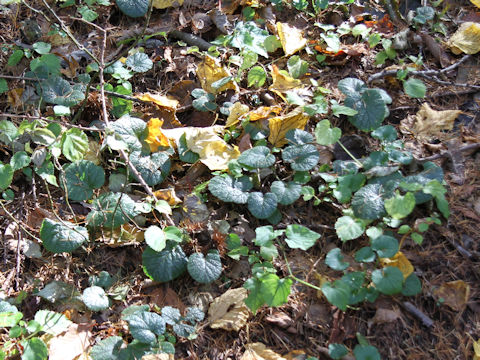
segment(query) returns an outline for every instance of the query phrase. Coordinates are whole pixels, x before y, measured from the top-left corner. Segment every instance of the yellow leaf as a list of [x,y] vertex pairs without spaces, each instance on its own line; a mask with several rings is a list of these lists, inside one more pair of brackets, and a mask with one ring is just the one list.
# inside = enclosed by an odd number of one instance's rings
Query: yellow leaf
[[405,279],[411,274],[413,273],[414,269],[413,265],[410,262],[405,256],[402,252],[399,251],[394,257],[390,258],[384,258],[380,259],[380,263],[381,262],[383,266],[390,266],[397,267],[402,273]]
[[102,162],[100,160],[101,156],[100,154],[101,150],[101,146],[97,141],[89,140],[89,144],[88,149],[84,156],[84,160],[88,160],[92,162],[96,165],[98,165]]
[[148,131],[148,135],[145,140],[149,145],[151,151],[153,152],[157,151],[159,147],[169,147],[170,145],[167,137],[162,133],[161,128],[163,124],[163,120],[156,118],[151,118],[147,124]]
[[159,106],[160,107],[165,108],[172,111],[175,111],[178,106],[179,102],[176,100],[170,97],[157,94],[144,93],[144,94],[136,96],[139,99],[145,101],[152,102]]
[[231,80],[216,90],[212,85],[213,83],[231,75],[228,70],[221,66],[217,60],[207,55],[202,63],[199,64],[196,72],[202,87],[206,91],[213,94],[217,94],[230,89],[234,90],[235,92],[239,91],[238,85],[232,80]]
[[[450,38],[447,43],[450,47],[453,53],[458,55],[462,53],[469,54],[475,54],[480,51],[480,24],[472,22],[466,22],[462,24],[457,30]],[[474,1],[479,2],[478,0]]]
[[[327,277],[319,273],[315,272],[314,271],[314,276],[315,278],[318,282],[318,287],[322,288],[320,287],[324,286],[322,285],[330,281]],[[317,290],[317,297],[320,299],[324,298],[323,297],[323,293],[321,290]]]
[[228,289],[225,293],[215,299],[210,305],[208,312],[208,319],[211,328],[216,329],[220,328],[229,331],[238,331],[244,327],[251,313],[247,306],[245,305],[244,300],[248,295],[247,290],[244,288]]
[[302,83],[299,79],[295,79],[287,74],[281,72],[275,64],[273,64],[271,73],[273,81],[269,88],[269,90],[276,92],[280,97],[282,92],[283,93],[296,88],[301,87]]
[[180,198],[178,198],[175,192],[175,188],[167,188],[169,189],[164,189],[158,190],[154,192],[155,197],[159,200],[163,200],[167,202],[170,206],[174,206],[182,202]]
[[473,360],[480,360],[480,339],[475,342],[473,342],[474,355]]
[[251,343],[245,345],[246,351],[239,360],[286,360],[286,359],[273,351],[269,349],[262,343]]
[[153,7],[157,9],[163,9],[171,7],[177,7],[183,4],[184,2],[184,0],[153,0]]
[[286,23],[277,22],[277,27],[278,35],[282,44],[283,49],[286,56],[292,55],[306,46],[307,40],[303,36],[303,32],[297,28],[293,27]]
[[239,103],[241,102],[237,102],[233,104],[233,105],[230,109],[230,113],[227,119],[225,126],[229,127],[239,122],[239,118],[243,115],[249,111],[249,107],[246,105]]
[[281,107],[277,105],[277,106],[268,107],[264,106],[262,106],[247,113],[241,116],[240,120],[246,119],[248,117],[250,122],[266,119],[279,114],[280,113],[282,109]]
[[465,306],[468,301],[470,293],[470,286],[461,280],[456,280],[458,281],[453,281],[442,284],[439,288],[433,290],[433,293],[438,300],[443,299],[444,303],[454,310],[461,311]]
[[416,137],[422,140],[426,140],[430,139],[444,130],[452,130],[455,120],[461,112],[460,110],[452,110],[438,111],[434,110],[426,103],[424,103],[416,115],[412,131],[415,136]]
[[113,247],[124,246],[128,245],[137,244],[144,241],[144,231],[129,224],[125,224],[113,230],[111,229],[104,229],[95,239],[95,241],[99,241],[107,244],[108,246]]
[[473,4],[479,8],[480,8],[480,0],[470,0],[472,4]]
[[19,107],[23,104],[23,100],[22,102],[21,97],[23,93],[23,88],[17,88],[10,90],[7,94],[7,98],[8,102],[11,106],[15,108]]
[[228,165],[229,161],[238,158],[241,154],[237,146],[231,146],[226,143],[223,139],[219,139],[221,140],[211,142],[205,145],[203,149],[198,153],[200,157],[199,160],[204,164],[211,170],[224,170],[228,169]]
[[270,134],[268,139],[270,143],[276,147],[280,147],[287,143],[285,136],[288,131],[292,129],[301,129],[303,130],[308,121],[309,117],[305,112],[304,114],[302,107],[298,107],[286,115],[270,118],[269,121]]

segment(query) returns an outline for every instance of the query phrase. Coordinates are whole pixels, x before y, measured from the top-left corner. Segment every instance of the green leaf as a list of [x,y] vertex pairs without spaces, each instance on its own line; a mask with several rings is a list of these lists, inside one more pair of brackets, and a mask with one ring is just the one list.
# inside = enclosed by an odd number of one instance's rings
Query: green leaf
[[179,310],[170,306],[166,306],[162,308],[162,317],[168,325],[173,325],[178,322],[181,321],[181,314]]
[[384,206],[384,201],[382,197],[383,193],[382,186],[379,184],[370,184],[365,186],[356,192],[353,197],[351,202],[354,213],[356,217],[363,219],[369,220],[373,220],[378,219],[382,217],[386,214]]
[[344,282],[340,280],[336,280],[333,284],[329,282],[325,283],[321,287],[322,292],[330,303],[337,307],[341,310],[346,311],[351,291],[350,287]]
[[110,301],[105,292],[104,289],[98,286],[92,286],[85,289],[82,295],[82,300],[88,309],[95,311],[101,311],[107,309],[110,305]]
[[337,235],[343,242],[355,239],[359,237],[364,233],[365,229],[365,225],[361,220],[353,218],[349,216],[343,216],[338,218],[335,224],[335,227]]
[[338,177],[338,184],[337,188],[333,190],[333,194],[338,201],[343,204],[350,202],[352,195],[352,193],[360,189],[364,184],[366,180],[366,176],[360,172],[356,174],[350,174]]
[[267,75],[263,67],[259,66],[253,66],[249,71],[247,76],[248,86],[249,87],[254,86],[258,88],[262,87],[265,83],[267,78]]
[[267,52],[270,53],[274,52],[279,49],[282,48],[282,44],[280,40],[274,35],[270,35],[265,39],[263,44]]
[[93,194],[93,190],[102,187],[105,181],[105,174],[103,168],[94,164],[93,162],[86,160],[80,160],[66,165],[64,168],[63,181],[61,181],[61,187],[65,190],[67,198],[74,201],[82,201],[89,200]]
[[[4,304],[0,312],[0,327],[12,327],[18,324],[18,323],[23,317],[23,313],[19,312],[15,307],[14,311],[12,308],[7,308]],[[3,300],[2,303],[6,303]]]
[[391,125],[385,125],[378,128],[371,133],[371,136],[385,142],[392,142],[396,140],[398,136],[396,129]]
[[371,248],[378,253],[379,258],[390,258],[394,256],[398,252],[399,248],[399,244],[397,239],[391,236],[387,235],[381,235],[371,240]]
[[173,325],[173,330],[177,336],[184,337],[188,338],[189,337],[195,333],[195,327],[191,325],[184,323],[177,323]]
[[401,219],[407,216],[412,212],[415,207],[415,198],[414,193],[408,192],[403,196],[398,192],[396,192],[395,196],[389,199],[385,200],[385,208],[387,212],[392,218],[397,219]]
[[298,55],[295,55],[290,57],[287,63],[288,70],[290,74],[293,78],[297,79],[301,77],[307,73],[308,69],[308,63],[300,58]]
[[59,281],[53,281],[49,283],[35,295],[41,297],[46,300],[52,303],[62,300],[67,300],[80,295],[77,289],[73,286],[69,284]]
[[39,337],[34,337],[22,343],[23,349],[22,360],[46,360],[48,357],[48,349],[45,343]]
[[257,278],[250,278],[244,283],[244,287],[249,291],[249,296],[243,301],[255,315],[256,311],[266,302],[260,292],[262,282]]
[[137,150],[138,151],[149,147],[144,141],[148,135],[148,131],[146,123],[142,120],[138,118],[132,117],[129,115],[124,115],[118,120],[112,123],[111,124],[111,128],[119,138],[122,141],[127,145],[128,150],[133,151]]
[[34,51],[41,55],[47,54],[50,52],[51,48],[51,44],[43,42],[37,42],[33,44],[32,47]]
[[403,274],[398,268],[394,267],[384,267],[386,268],[374,270],[371,277],[373,282],[378,290],[382,293],[388,295],[393,295],[402,291],[403,279]]
[[345,100],[345,105],[357,111],[356,115],[349,117],[349,121],[356,127],[361,130],[366,131],[374,130],[380,126],[384,119],[388,116],[389,112],[386,103],[391,103],[391,99],[389,97],[389,101],[385,101],[384,95],[377,89],[366,89],[361,94],[361,95],[354,98],[348,97]]
[[303,250],[307,250],[312,247],[321,236],[321,235],[311,230],[304,226],[296,224],[291,224],[287,226],[285,233],[286,237],[285,240],[289,247],[294,249],[298,248]]
[[90,354],[92,360],[119,360],[120,350],[123,344],[122,338],[118,336],[110,336],[103,340],[99,341],[96,345],[92,347]]
[[110,274],[106,271],[100,271],[99,275],[94,275],[90,276],[88,281],[91,286],[95,285],[96,286],[102,287],[103,289],[107,289],[111,287],[113,285],[114,281],[114,280]]
[[418,7],[416,10],[416,16],[412,19],[416,22],[420,24],[425,24],[428,20],[433,20],[435,15],[435,11],[432,7],[428,6],[424,6],[422,7]]
[[77,10],[81,15],[83,17],[81,18],[87,21],[92,22],[96,19],[98,18],[98,13],[94,11],[87,6],[86,5],[81,7]]
[[237,48],[241,50],[248,50],[258,54],[268,59],[268,54],[264,46],[264,42],[269,35],[268,31],[262,29],[257,26],[254,21],[244,22],[241,21],[236,24],[232,38],[230,42],[230,45]]
[[103,194],[99,197],[93,200],[92,209],[87,216],[87,223],[89,227],[96,228],[102,226],[113,229],[122,225],[128,222],[140,213],[136,208],[135,203],[127,194],[121,193],[113,193],[109,192]]
[[88,138],[86,134],[81,130],[77,128],[71,128],[65,132],[62,136],[61,143],[62,152],[69,161],[82,160],[89,147]]
[[53,76],[39,83],[39,88],[45,102],[70,107],[78,104],[85,99],[85,95],[80,86],[71,86],[70,83],[59,76]]
[[238,158],[237,160],[240,164],[248,167],[252,169],[260,168],[264,168],[272,166],[275,162],[275,156],[271,153],[269,148],[265,146],[257,146],[243,152]]
[[318,163],[320,156],[318,152],[316,147],[312,144],[305,144],[301,145],[291,145],[286,147],[282,152],[282,158],[285,162],[290,163],[293,170],[298,171],[308,171],[315,167]]
[[12,182],[13,178],[14,170],[11,165],[7,164],[1,164],[0,162],[0,191],[2,191],[8,188]]
[[273,274],[267,274],[261,277],[260,292],[265,302],[269,306],[278,306],[283,304],[287,302],[288,296],[290,293],[290,288],[293,283],[292,279],[288,278],[280,279],[277,275]]
[[89,236],[87,230],[80,226],[66,225],[62,223],[53,221],[47,218],[45,218],[42,223],[40,230],[40,238],[42,239],[43,245],[46,249],[54,253],[71,252],[78,248],[86,241],[88,241]]
[[[38,75],[43,75],[43,78],[45,78],[49,75],[59,75],[60,73],[61,65],[60,58],[53,54],[46,54],[34,59],[30,63],[30,69]],[[54,76],[58,79],[59,77]]]
[[403,86],[404,92],[409,96],[413,98],[424,98],[427,90],[426,86],[421,80],[413,78],[409,78],[408,80],[404,81]]
[[142,257],[143,270],[148,277],[155,281],[162,282],[167,282],[172,280],[183,274],[187,268],[187,258],[179,244],[172,247],[169,246],[160,252],[155,251],[149,247],[144,250]]
[[317,142],[321,145],[330,145],[336,143],[341,137],[342,131],[338,128],[330,128],[330,120],[323,120],[316,124],[315,133]]
[[2,300],[0,302],[0,313],[8,312],[10,313],[14,313],[18,312],[18,311],[17,307],[13,305],[6,301]]
[[238,204],[243,204],[247,203],[248,198],[249,194],[248,192],[253,186],[253,185],[249,178],[245,176],[238,178],[234,178],[227,174],[223,174],[225,175],[216,176],[211,179],[208,185],[209,191],[215,196],[221,200],[227,202],[232,202]]
[[283,231],[281,230],[276,230],[274,231],[272,226],[268,225],[269,226],[264,226],[258,227],[255,229],[256,237],[254,241],[255,245],[260,246],[262,246],[270,242],[275,239],[283,233]]
[[407,296],[414,296],[418,294],[422,291],[422,285],[420,280],[416,274],[412,273],[405,279],[405,283],[403,285],[402,291],[402,295]]
[[154,354],[155,351],[152,343],[146,343],[140,342],[135,339],[127,345],[127,347],[121,349],[119,355],[119,360],[142,359],[145,355],[149,355]]
[[247,202],[249,211],[258,219],[266,219],[270,217],[275,211],[277,207],[277,197],[274,193],[269,193],[263,194],[259,192],[251,192]]
[[375,254],[372,249],[371,247],[367,246],[368,247],[363,247],[358,250],[355,254],[355,261],[360,262],[364,262],[366,263],[371,262],[375,260]]
[[290,205],[300,198],[302,189],[302,187],[300,184],[291,181],[286,184],[282,181],[274,181],[271,185],[270,191],[277,196],[278,203],[284,205]]
[[52,335],[56,336],[67,330],[72,323],[73,322],[66,318],[63,314],[52,311],[46,310],[38,310],[35,315],[34,320],[40,324],[42,328],[41,329],[42,331]]
[[167,152],[156,152],[149,155],[143,155],[138,151],[133,151],[129,158],[132,164],[137,170],[142,177],[149,186],[154,186],[161,183],[168,175],[170,171],[171,163],[169,156]]
[[348,354],[348,349],[342,344],[335,343],[331,343],[328,347],[328,355],[333,359],[338,360],[336,359],[341,359]]
[[358,79],[354,78],[347,78],[339,81],[337,85],[338,89],[348,97],[354,97],[358,96],[358,94],[363,92],[364,90],[368,89],[364,82]]
[[337,248],[334,248],[328,252],[325,259],[325,263],[331,268],[335,270],[343,271],[344,270],[349,266],[349,263],[343,261],[344,257],[341,253],[341,249]]
[[0,94],[1,94],[8,91],[9,90],[7,81],[3,78],[0,78]]
[[311,143],[314,141],[313,137],[309,132],[299,129],[291,129],[286,133],[285,137],[288,141],[294,145],[301,145]]
[[23,58],[24,54],[23,50],[19,49],[17,49],[11,54],[8,60],[7,64],[9,67],[13,67],[17,65],[21,60]]
[[125,63],[127,67],[131,68],[134,71],[139,73],[143,73],[148,71],[149,70],[153,67],[153,63],[150,59],[147,54],[138,52],[128,57],[127,58]]
[[144,234],[145,240],[148,246],[154,250],[158,252],[162,251],[165,248],[166,244],[166,236],[163,230],[159,227],[155,225],[153,225],[148,227]]
[[201,253],[194,253],[189,257],[187,267],[189,273],[194,280],[200,283],[204,283],[205,284],[210,283],[218,279],[221,274],[222,270],[222,266],[220,256],[218,250],[212,250],[205,256]]
[[3,143],[8,144],[18,137],[20,135],[18,130],[16,126],[12,122],[5,120],[1,120],[0,123],[0,139]]
[[333,115],[338,117],[341,115],[354,116],[358,114],[358,111],[351,108],[347,106],[339,105],[338,103],[334,102],[333,102],[331,106],[332,113]]
[[120,10],[126,15],[130,17],[135,18],[143,16],[147,13],[149,5],[149,0],[115,0]]
[[129,324],[129,329],[132,336],[136,339],[142,343],[149,344],[154,344],[156,340],[156,335],[161,335],[165,332],[166,328],[165,321],[162,316],[152,312],[147,312],[137,312],[133,314],[126,317],[125,319]]

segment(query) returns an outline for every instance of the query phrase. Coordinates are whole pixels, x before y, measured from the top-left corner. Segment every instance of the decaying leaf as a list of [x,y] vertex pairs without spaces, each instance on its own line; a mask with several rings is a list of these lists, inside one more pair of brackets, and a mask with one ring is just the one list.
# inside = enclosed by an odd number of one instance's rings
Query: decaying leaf
[[278,36],[279,36],[284,52],[287,57],[299,51],[305,47],[308,41],[303,37],[303,33],[301,30],[286,23],[277,22],[277,26]]
[[227,119],[225,126],[229,127],[239,122],[240,121],[240,117],[245,114],[249,112],[249,107],[239,102],[237,102],[233,104],[233,105],[230,109],[230,113]]
[[157,9],[163,9],[171,7],[176,7],[181,6],[184,2],[184,0],[153,0],[153,7]]
[[436,298],[444,303],[454,310],[460,311],[464,308],[468,301],[470,293],[470,286],[461,280],[456,280],[458,281],[453,281],[442,284],[440,287],[433,290],[433,293]]
[[210,323],[210,327],[215,329],[220,328],[229,331],[239,331],[246,323],[251,314],[251,313],[247,306],[245,305],[244,300],[248,295],[246,288],[238,288],[236,289],[230,289],[220,296],[215,299],[211,304],[208,311],[208,319]]
[[394,310],[382,308],[378,308],[373,318],[368,321],[368,326],[370,329],[372,325],[374,325],[393,322],[399,319],[401,319],[401,314],[398,310]]
[[182,202],[180,198],[178,198],[175,192],[175,188],[169,188],[167,189],[162,189],[154,192],[155,197],[160,200],[165,200],[170,206],[174,206]]
[[84,156],[83,158],[84,160],[88,160],[92,162],[96,165],[100,165],[101,161],[101,147],[98,141],[93,140],[89,140],[89,145],[87,151]]
[[270,143],[276,147],[281,147],[287,143],[285,136],[288,131],[292,129],[299,129],[303,130],[307,123],[309,116],[305,113],[303,111],[302,107],[298,107],[286,115],[274,117],[269,119],[270,134],[268,139]]
[[39,244],[31,240],[27,239],[22,236],[19,239],[19,227],[17,223],[12,222],[6,227],[4,235],[5,244],[11,252],[16,253],[18,247],[21,252],[28,258],[41,258],[42,254],[41,249]]
[[227,90],[231,89],[238,93],[239,90],[238,85],[234,82],[232,78],[225,84],[217,88],[213,86],[214,83],[221,80],[231,76],[230,72],[225,68],[221,66],[217,60],[207,55],[202,63],[199,64],[197,68],[197,76],[200,82],[203,89],[207,92],[213,94],[217,94]]
[[472,22],[466,22],[461,24],[457,31],[452,35],[448,41],[448,45],[449,45],[453,53],[458,55],[462,53],[469,54],[475,54],[480,51],[480,24]]
[[252,343],[245,345],[246,350],[240,360],[284,360],[286,359],[273,351],[269,349],[262,343]]
[[72,323],[66,332],[61,335],[52,338],[49,342],[49,360],[72,360],[83,354],[86,354],[92,340],[92,335],[90,331],[90,324],[78,324]]
[[148,131],[148,135],[145,140],[149,145],[150,151],[155,152],[157,151],[159,147],[168,147],[169,143],[168,139],[162,132],[161,128],[163,124],[163,120],[156,118],[151,118],[147,124]]
[[405,256],[402,252],[398,251],[393,258],[384,258],[380,259],[381,262],[383,266],[390,266],[397,267],[402,273],[405,279],[411,274],[413,273],[414,269],[413,265],[410,262]]
[[302,86],[301,80],[295,79],[287,74],[283,72],[282,73],[274,63],[272,67],[271,73],[273,81],[268,89],[276,93],[280,96],[284,93],[288,91]]
[[7,95],[8,103],[14,108],[16,108],[22,105],[21,97],[24,91],[24,89],[22,88],[16,88],[11,90],[7,93]]
[[[314,272],[314,276],[315,278],[318,282],[318,287],[320,288],[326,283],[330,281],[330,279],[323,275],[317,272]],[[316,294],[319,299],[322,299],[324,296],[322,291],[321,290],[317,290],[317,294]]]
[[[473,343],[473,347],[474,353],[473,360],[480,360],[480,339],[474,342]],[[480,3],[478,6],[480,7]]]
[[168,354],[165,353],[161,354],[153,354],[145,355],[140,359],[143,360],[175,360],[174,354]]
[[113,247],[123,246],[140,243],[144,241],[144,232],[138,228],[129,224],[125,224],[113,230],[109,229],[105,229],[100,233],[96,234],[99,236],[94,241],[100,241],[107,244],[108,246]]
[[452,110],[438,111],[434,110],[426,103],[424,103],[416,115],[412,131],[417,138],[421,140],[427,140],[437,135],[444,130],[452,130],[454,123],[454,121],[461,112],[460,110]]
[[137,96],[136,97],[141,100],[149,102],[153,102],[155,104],[159,107],[164,108],[168,110],[175,111],[177,108],[179,104],[178,100],[174,99],[171,97],[161,95],[157,94],[145,93],[144,94]]
[[248,112],[240,117],[240,120],[244,120],[244,119],[248,118],[250,122],[264,120],[275,116],[279,114],[282,110],[281,106],[272,106],[268,107],[266,106],[262,106]]

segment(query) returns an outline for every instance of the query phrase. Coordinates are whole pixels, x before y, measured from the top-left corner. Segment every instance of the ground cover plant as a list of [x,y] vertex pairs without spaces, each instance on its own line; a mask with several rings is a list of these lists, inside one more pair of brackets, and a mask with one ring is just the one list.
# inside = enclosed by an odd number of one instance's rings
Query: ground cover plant
[[6,0],[0,6],[2,42],[0,58],[0,174],[2,249],[0,308],[0,358],[5,359],[311,359],[455,359],[480,358],[478,232],[480,215],[478,95],[479,3],[463,1],[461,7],[445,1],[419,3],[292,0],[250,1],[46,1]]

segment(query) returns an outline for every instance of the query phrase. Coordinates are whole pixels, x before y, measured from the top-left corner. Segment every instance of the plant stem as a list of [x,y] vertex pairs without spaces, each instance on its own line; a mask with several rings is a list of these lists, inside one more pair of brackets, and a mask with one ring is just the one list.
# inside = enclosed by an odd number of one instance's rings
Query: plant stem
[[353,160],[356,164],[358,166],[361,168],[363,167],[363,164],[347,149],[338,139],[337,142],[341,147]]
[[302,284],[312,288],[318,291],[321,291],[321,288],[317,286],[305,281],[300,279],[294,275],[293,274],[286,256],[284,252],[284,259],[286,263],[287,268],[289,272],[289,276],[294,280]]

